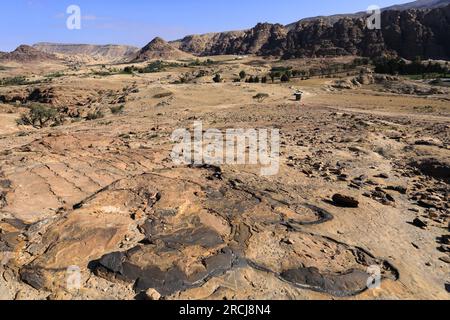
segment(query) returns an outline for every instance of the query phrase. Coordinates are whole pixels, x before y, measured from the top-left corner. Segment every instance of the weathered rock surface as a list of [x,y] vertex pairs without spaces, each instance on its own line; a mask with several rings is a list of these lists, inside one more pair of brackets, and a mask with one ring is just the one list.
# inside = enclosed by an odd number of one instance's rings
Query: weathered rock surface
[[285,58],[327,56],[356,55],[375,57],[394,54],[410,59],[420,56],[424,58],[445,59],[450,57],[450,48],[448,44],[450,19],[450,5],[429,10],[420,10],[412,9],[404,11],[387,10],[382,13],[381,30],[369,30],[366,26],[366,19],[359,17],[344,17],[336,21],[320,18],[300,21],[287,27],[277,24],[259,24],[253,28],[245,31],[230,32],[191,36],[186,37],[172,43],[183,51],[199,55],[240,54],[277,55]]

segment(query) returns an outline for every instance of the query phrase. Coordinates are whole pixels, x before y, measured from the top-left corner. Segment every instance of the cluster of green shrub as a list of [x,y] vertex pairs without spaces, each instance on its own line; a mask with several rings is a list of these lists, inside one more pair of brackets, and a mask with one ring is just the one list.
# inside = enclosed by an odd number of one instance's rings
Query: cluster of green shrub
[[23,76],[16,76],[14,77],[8,77],[0,79],[0,85],[2,86],[19,85],[23,85],[31,83]]
[[213,78],[213,80],[215,83],[219,83],[222,82],[222,78],[220,74],[216,74]]
[[101,110],[97,109],[97,110],[90,112],[87,114],[85,119],[88,121],[96,120],[99,119],[104,118],[104,114]]
[[448,62],[445,66],[437,62],[434,63],[430,61],[428,63],[424,63],[418,58],[413,61],[408,63],[404,60],[400,58],[381,58],[374,61],[375,69],[376,73],[390,74],[392,75],[396,74],[403,75],[418,75],[433,74],[442,75],[444,78],[449,73]]
[[178,67],[182,65],[175,63],[166,62],[159,60],[156,61],[150,62],[149,64],[144,67],[140,68],[133,65],[132,66],[128,66],[123,69],[121,73],[125,74],[142,73],[140,74],[147,73],[153,73],[162,72],[171,67]]
[[[66,116],[63,108],[56,108],[42,104],[34,104],[27,106],[28,111],[22,114],[20,118],[16,121],[18,125],[31,126],[37,129],[41,129],[47,127],[53,127],[61,125],[65,122]],[[104,114],[102,110],[97,109],[88,113],[84,119],[90,121],[99,119],[104,118]],[[125,105],[111,106],[110,109],[111,113],[115,115],[122,114],[125,108]],[[80,121],[83,119],[78,116],[73,119],[73,121]]]
[[63,72],[59,71],[57,72],[55,72],[45,75],[46,78],[56,78],[63,77],[65,74]]
[[[284,82],[290,82],[292,78],[301,78],[303,81],[315,76],[324,77],[332,77],[333,75],[358,69],[358,67],[370,65],[372,61],[368,58],[356,58],[349,63],[341,63],[335,62],[323,67],[310,68],[306,70],[297,70],[290,66],[274,66],[267,75],[262,77],[250,75],[249,77],[243,69],[239,74],[239,77],[234,79],[233,82],[260,83],[267,83],[269,78],[273,84],[277,80]],[[222,82],[221,78],[216,75],[213,79],[214,82]]]
[[265,93],[259,93],[254,96],[253,95],[253,99],[257,100],[258,102],[262,102],[269,97],[269,94]]
[[39,129],[50,126],[57,126],[62,124],[65,118],[55,108],[39,104],[36,104],[29,107],[29,111],[21,115],[20,119],[17,120],[17,124],[20,125],[32,126],[35,128]]
[[173,93],[168,91],[166,92],[159,93],[154,95],[153,98],[158,99],[160,99],[173,96]]
[[92,74],[96,76],[109,76],[117,73],[117,70],[116,72],[112,71],[108,71],[102,70],[99,71],[95,70],[96,71],[92,71]]
[[246,83],[267,83],[267,78],[268,77],[264,76],[260,78],[259,76],[251,76],[246,79],[245,80]]

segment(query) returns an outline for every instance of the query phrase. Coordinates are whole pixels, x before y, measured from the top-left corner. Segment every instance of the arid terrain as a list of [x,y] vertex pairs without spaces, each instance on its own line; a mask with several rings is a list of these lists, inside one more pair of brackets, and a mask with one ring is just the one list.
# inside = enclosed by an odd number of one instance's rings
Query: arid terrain
[[[249,83],[232,81],[244,69],[247,74],[262,75],[281,62],[257,57],[214,56],[207,65],[183,67],[170,65],[161,72],[105,75],[98,71],[112,66],[82,66],[75,71],[58,60],[40,69],[38,64],[21,64],[20,71],[36,83],[2,86],[0,92],[3,102],[0,108],[0,244],[2,263],[0,285],[1,299],[135,299],[156,292],[166,299],[449,299],[449,268],[450,94],[445,85],[425,94],[421,91],[436,88],[421,81],[412,81],[399,77],[389,80],[365,70],[364,76],[372,81],[342,90],[342,84],[355,83],[351,77],[313,77],[307,80],[293,79],[288,83]],[[171,133],[178,128],[192,128],[194,121],[202,121],[204,128],[279,128],[281,132],[281,167],[278,175],[264,177],[259,175],[259,166],[175,166],[170,157],[172,148]],[[39,129],[17,123],[29,104],[37,102],[64,110],[66,118],[61,125]],[[367,290],[367,267],[381,265],[382,283],[379,289]],[[82,284],[79,290],[67,290],[67,267],[80,267]],[[18,67],[7,65],[1,76],[15,75]],[[304,92],[303,102],[294,101],[292,94],[297,88]],[[393,89],[407,86],[421,87],[407,94]],[[52,68],[59,72],[57,77],[44,77]],[[101,116],[87,121],[87,114],[101,112]],[[222,83],[213,83],[212,77],[221,73]],[[301,59],[288,62],[298,66],[306,65]],[[319,59],[306,64],[332,62]],[[258,93],[264,93],[264,99],[254,99]],[[336,194],[353,198],[339,200]]]

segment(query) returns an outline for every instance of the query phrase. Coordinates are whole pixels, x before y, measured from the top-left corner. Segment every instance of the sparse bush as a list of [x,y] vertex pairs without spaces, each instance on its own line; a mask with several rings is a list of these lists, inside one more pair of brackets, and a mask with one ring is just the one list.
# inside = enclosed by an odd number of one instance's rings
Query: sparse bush
[[172,92],[162,92],[164,93],[159,93],[154,95],[153,98],[158,99],[169,97],[174,95],[173,94]]
[[141,73],[154,73],[161,72],[165,70],[165,66],[163,61],[157,61],[149,63],[146,67],[138,71]]
[[185,74],[186,75],[181,75],[178,80],[174,81],[173,84],[184,84],[189,82],[190,80],[190,79],[189,75]]
[[239,76],[241,80],[246,78],[246,74],[247,75],[245,71],[243,69],[239,74]]
[[267,77],[265,76],[261,78],[261,83],[265,83],[263,84],[267,83]]
[[277,77],[278,79],[281,75],[281,73],[277,72],[271,72],[269,75],[271,79],[272,83],[274,83],[276,79]]
[[104,77],[112,75],[112,73],[108,71],[92,71],[92,74],[95,76],[100,76]]
[[123,112],[125,108],[125,106],[123,105],[118,105],[120,106],[116,106],[110,107],[111,113],[114,114],[114,115],[123,113]]
[[185,65],[188,67],[205,66],[209,66],[218,63],[210,59],[208,59],[204,61],[199,61],[201,60],[197,58],[196,60],[191,62]]
[[63,72],[57,71],[59,72],[56,72],[45,75],[46,78],[56,78],[63,77],[65,74]]
[[217,83],[223,82],[222,81],[222,79],[220,74],[216,74],[213,79],[214,82]]
[[379,73],[409,75],[440,74],[445,75],[448,71],[446,66],[442,66],[439,62],[434,63],[430,61],[428,64],[424,64],[419,58],[410,63],[405,62],[405,60],[398,58],[387,59],[385,58],[382,58],[375,60],[375,72]]
[[59,114],[59,113],[56,109],[42,105],[34,105],[30,107],[29,113],[24,114],[23,113],[21,117],[17,122],[18,125],[23,125],[32,126],[39,129],[50,126],[54,126],[61,125],[64,120],[63,116]]
[[269,94],[265,93],[259,93],[254,96],[253,95],[253,99],[254,99],[261,103],[262,102],[269,97]]
[[101,110],[97,110],[95,111],[87,113],[86,120],[90,121],[100,119],[104,117],[104,115],[102,111]]
[[204,77],[208,75],[208,72],[204,70],[199,70],[197,74],[196,73],[195,77],[198,78]]
[[271,73],[275,73],[280,74],[285,73],[289,71],[289,73],[292,69],[292,67],[285,67],[282,66],[278,67],[274,67],[271,69]]

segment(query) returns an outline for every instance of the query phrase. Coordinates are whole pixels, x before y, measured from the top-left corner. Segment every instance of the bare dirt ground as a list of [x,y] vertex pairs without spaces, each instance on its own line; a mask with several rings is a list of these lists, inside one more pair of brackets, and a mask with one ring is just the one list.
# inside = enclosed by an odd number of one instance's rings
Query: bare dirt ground
[[[293,80],[289,83],[232,83],[242,69],[254,75],[268,73],[270,64],[252,63],[253,58],[219,57],[220,64],[208,67],[170,68],[160,73],[100,76],[92,71],[102,67],[88,66],[76,71],[61,69],[66,74],[48,82],[29,85],[0,87],[5,102],[0,107],[0,299],[140,299],[148,289],[153,289],[166,299],[449,299],[450,95],[446,92],[425,96],[387,92],[374,85],[347,90],[330,90],[331,79]],[[281,132],[281,167],[278,175],[265,177],[259,175],[259,166],[176,166],[169,157],[172,149],[171,133],[178,128],[192,128],[194,121],[202,121],[204,128],[279,128]],[[16,121],[31,98],[65,108],[79,115],[60,126],[40,129],[17,125]],[[382,275],[381,288],[367,290],[368,268],[374,265],[380,266]],[[74,266],[81,270],[81,287],[75,291],[67,286],[67,269]],[[336,194],[350,196],[358,201],[358,208],[341,207],[331,199]],[[180,84],[174,83],[180,76],[206,69],[208,75]],[[92,110],[102,110],[104,117],[87,122],[83,117]],[[302,103],[294,101],[292,95],[296,88],[305,92]],[[112,114],[108,108],[124,104],[123,114]],[[258,93],[269,94],[266,100],[258,103],[253,97]],[[211,83],[214,73],[220,73],[225,82]],[[19,74],[14,68],[1,71],[2,76]],[[37,87],[41,91],[30,96]],[[41,71],[37,79],[48,72]]]

